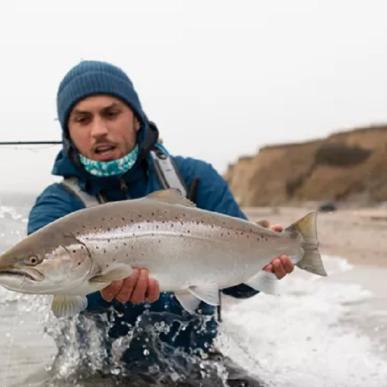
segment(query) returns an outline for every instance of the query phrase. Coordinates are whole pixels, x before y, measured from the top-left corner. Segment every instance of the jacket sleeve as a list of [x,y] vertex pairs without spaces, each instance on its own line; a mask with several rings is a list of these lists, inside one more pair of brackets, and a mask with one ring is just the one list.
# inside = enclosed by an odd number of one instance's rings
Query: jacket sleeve
[[[191,159],[184,159],[186,162],[179,158],[176,162],[184,177],[189,176],[191,181],[196,177],[199,181],[196,196],[196,203],[198,207],[212,211],[217,212],[236,217],[247,219],[246,215],[242,212],[235,200],[226,182],[211,165],[202,161]],[[251,297],[259,292],[244,284],[239,285],[228,288],[222,290],[223,293],[237,298],[244,298]],[[190,183],[187,178],[186,183]]]
[[38,197],[30,212],[28,219],[27,232],[29,234],[58,219],[68,214],[84,207],[83,203],[73,194],[60,184],[52,184],[45,189]]

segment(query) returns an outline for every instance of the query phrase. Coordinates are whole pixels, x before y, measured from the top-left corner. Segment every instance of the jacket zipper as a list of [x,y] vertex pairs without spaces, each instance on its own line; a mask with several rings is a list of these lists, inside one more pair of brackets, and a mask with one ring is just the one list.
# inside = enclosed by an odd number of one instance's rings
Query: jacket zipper
[[126,199],[130,198],[128,187],[124,179],[122,178],[119,179],[120,188],[121,192],[123,192]]

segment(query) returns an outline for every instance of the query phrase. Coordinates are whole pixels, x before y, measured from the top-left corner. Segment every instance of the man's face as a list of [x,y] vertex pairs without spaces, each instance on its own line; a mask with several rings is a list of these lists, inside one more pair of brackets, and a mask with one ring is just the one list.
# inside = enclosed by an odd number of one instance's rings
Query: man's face
[[136,143],[136,133],[140,127],[139,123],[131,109],[123,102],[119,99],[108,95],[97,95],[88,97],[78,102],[71,111],[68,122],[69,135],[73,143],[81,154],[92,160],[103,161],[108,161],[121,158],[131,151],[134,147]]

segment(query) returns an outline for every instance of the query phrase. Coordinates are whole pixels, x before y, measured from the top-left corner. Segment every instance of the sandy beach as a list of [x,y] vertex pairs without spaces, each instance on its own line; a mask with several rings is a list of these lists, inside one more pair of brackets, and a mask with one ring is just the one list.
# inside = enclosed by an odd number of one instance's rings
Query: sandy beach
[[[341,256],[346,258],[351,264],[387,266],[387,208],[340,208],[333,212],[320,212],[318,215],[317,225],[321,254]],[[314,211],[317,206],[309,205],[301,207],[265,207],[245,208],[245,213],[253,220],[267,219],[272,223],[280,224],[285,227],[292,223],[310,211]]]

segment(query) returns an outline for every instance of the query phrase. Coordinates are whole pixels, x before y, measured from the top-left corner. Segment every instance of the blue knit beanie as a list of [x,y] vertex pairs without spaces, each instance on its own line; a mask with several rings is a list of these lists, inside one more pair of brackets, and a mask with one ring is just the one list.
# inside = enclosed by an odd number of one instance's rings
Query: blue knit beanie
[[117,97],[126,102],[140,121],[142,127],[146,122],[146,118],[141,106],[140,101],[131,81],[125,73],[119,68],[109,63],[98,61],[82,61],[67,73],[60,84],[57,95],[57,105],[58,117],[63,131],[66,133],[69,115],[73,107],[81,100],[89,96],[100,94],[107,94]]

